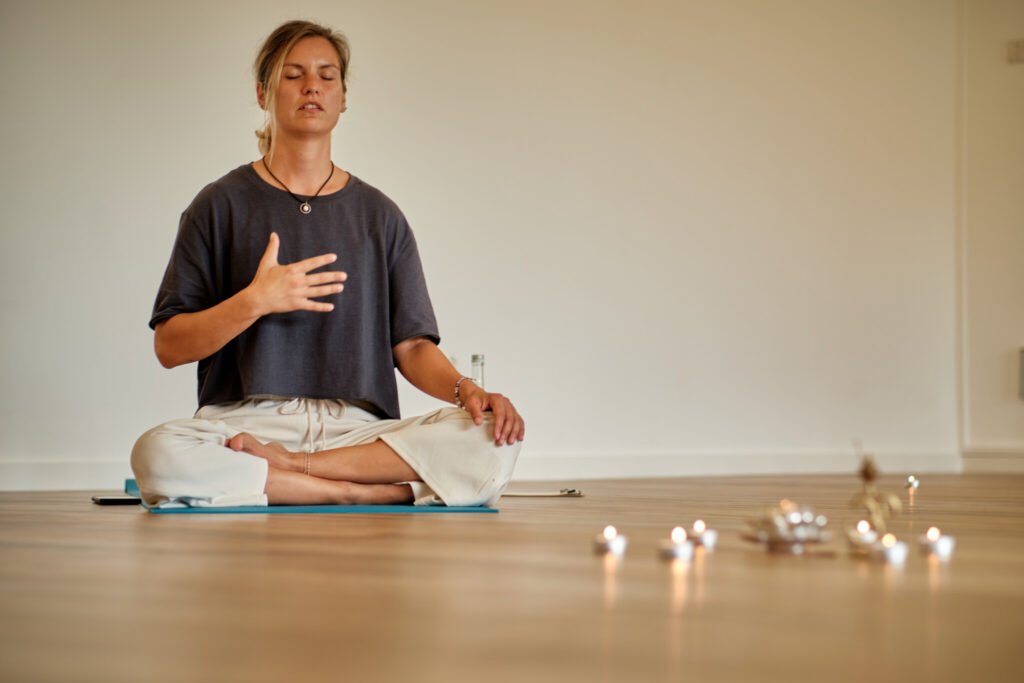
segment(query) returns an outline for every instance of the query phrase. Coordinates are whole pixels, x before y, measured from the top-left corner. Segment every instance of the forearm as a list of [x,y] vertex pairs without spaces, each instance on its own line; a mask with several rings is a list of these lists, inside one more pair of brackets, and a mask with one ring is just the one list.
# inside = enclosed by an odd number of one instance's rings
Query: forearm
[[212,355],[258,320],[261,314],[249,290],[245,289],[219,304],[199,312],[178,314],[157,326],[154,343],[156,355],[163,366],[169,368],[203,359]]
[[[429,340],[420,338],[396,358],[399,370],[408,381],[422,391],[438,399],[451,403],[455,402],[454,388],[456,383],[462,376],[438,347]],[[462,385],[463,390],[468,389],[469,383],[467,382]]]
[[[396,363],[403,375],[415,386],[426,393],[447,402],[455,403],[455,384],[462,376],[433,342],[421,337],[400,342],[393,350]],[[496,446],[512,445],[517,441],[522,441],[525,435],[525,423],[509,399],[498,393],[490,393],[470,381],[464,381],[460,386],[460,398],[463,407],[477,425],[484,424],[484,412],[493,414],[493,435]]]
[[155,338],[155,351],[161,363],[168,368],[206,358],[215,353],[257,321],[263,315],[301,310],[328,313],[334,310],[334,303],[314,301],[319,297],[340,293],[345,287],[341,284],[348,276],[342,271],[311,272],[337,260],[336,254],[323,254],[286,265],[278,264],[280,239],[276,233],[271,233],[266,250],[251,284],[230,298],[201,312],[179,314],[157,326]]

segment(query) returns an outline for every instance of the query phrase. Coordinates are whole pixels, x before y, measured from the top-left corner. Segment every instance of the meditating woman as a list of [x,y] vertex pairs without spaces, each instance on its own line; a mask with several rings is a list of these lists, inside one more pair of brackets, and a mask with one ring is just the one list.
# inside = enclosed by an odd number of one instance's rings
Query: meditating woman
[[[438,348],[439,336],[413,233],[397,206],[379,191],[332,163],[331,134],[346,106],[349,49],[343,37],[327,27],[293,20],[271,33],[255,61],[256,96],[268,122],[257,134],[262,155],[205,187],[185,211],[151,317],[157,357],[166,368],[197,361],[199,409],[194,418],[168,422],[145,433],[133,448],[132,465],[144,500],[150,505],[397,504],[492,505],[510,480],[524,433],[524,421],[509,400],[462,377]],[[395,367],[414,385],[431,396],[457,405],[419,417],[400,420]]]

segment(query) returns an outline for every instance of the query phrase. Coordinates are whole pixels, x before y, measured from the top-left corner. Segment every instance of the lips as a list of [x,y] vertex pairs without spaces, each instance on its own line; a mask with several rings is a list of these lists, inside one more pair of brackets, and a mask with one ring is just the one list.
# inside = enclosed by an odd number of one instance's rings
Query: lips
[[306,111],[323,111],[322,107],[318,103],[314,102],[308,102],[301,106],[299,110]]

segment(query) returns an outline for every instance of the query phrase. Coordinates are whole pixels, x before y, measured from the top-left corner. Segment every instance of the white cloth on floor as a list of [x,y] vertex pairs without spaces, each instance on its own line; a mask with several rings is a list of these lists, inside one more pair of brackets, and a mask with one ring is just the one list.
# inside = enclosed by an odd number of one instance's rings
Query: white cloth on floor
[[338,400],[269,398],[202,407],[193,418],[171,421],[146,432],[136,443],[132,453],[132,465],[143,499],[150,506],[212,506],[267,505],[265,490],[268,466],[265,459],[225,447],[229,439],[244,431],[263,442],[278,442],[291,451],[313,452],[371,443],[380,439],[393,450],[419,475],[423,482],[410,482],[416,505],[491,506],[500,498],[512,475],[521,445],[494,446],[492,414],[486,412],[483,424],[477,427],[466,410],[446,407],[425,415],[399,420],[384,420],[350,403]]

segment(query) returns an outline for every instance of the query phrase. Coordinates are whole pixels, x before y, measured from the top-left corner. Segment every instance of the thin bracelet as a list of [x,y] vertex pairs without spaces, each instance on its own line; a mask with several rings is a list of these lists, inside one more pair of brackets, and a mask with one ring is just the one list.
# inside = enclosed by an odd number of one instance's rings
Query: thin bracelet
[[460,390],[460,386],[462,382],[468,380],[473,382],[472,378],[462,376],[455,384],[455,402],[457,407],[461,409],[465,407],[461,399]]

